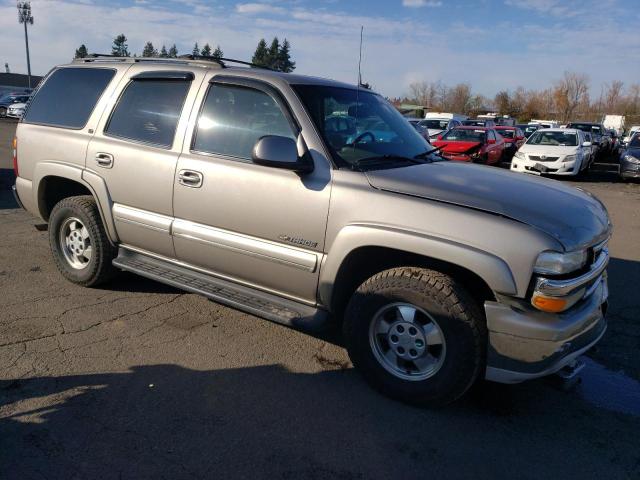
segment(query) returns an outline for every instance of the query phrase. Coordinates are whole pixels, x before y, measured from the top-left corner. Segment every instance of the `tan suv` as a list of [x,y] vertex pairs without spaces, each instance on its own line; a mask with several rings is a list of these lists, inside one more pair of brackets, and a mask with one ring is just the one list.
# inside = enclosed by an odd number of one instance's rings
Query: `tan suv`
[[302,328],[321,328],[329,318],[343,324],[345,343],[354,364],[372,385],[390,396],[421,405],[437,405],[455,400],[480,378],[512,383],[565,370],[575,372],[576,358],[597,342],[605,331],[607,243],[612,228],[604,206],[589,194],[554,182],[485,167],[444,161],[386,100],[369,90],[333,81],[190,58],[151,60],[95,57],[54,68],[40,85],[18,126],[15,150],[16,196],[24,208],[47,221],[53,258],[63,276],[80,285],[95,286],[111,278],[117,269],[131,271],[275,321]]

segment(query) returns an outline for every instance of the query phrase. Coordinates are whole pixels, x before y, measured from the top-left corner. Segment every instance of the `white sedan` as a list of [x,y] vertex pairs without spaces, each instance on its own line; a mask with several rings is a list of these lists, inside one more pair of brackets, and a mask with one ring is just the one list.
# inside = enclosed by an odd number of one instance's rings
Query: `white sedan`
[[591,142],[587,141],[583,131],[575,129],[555,129],[542,129],[538,130],[530,136],[525,144],[521,146],[514,156],[511,165],[511,170],[514,171],[535,174],[546,174],[574,176],[578,175],[589,167],[590,159]]
[[16,118],[20,119],[23,115],[26,107],[26,103],[15,103],[8,107],[6,116],[12,118]]

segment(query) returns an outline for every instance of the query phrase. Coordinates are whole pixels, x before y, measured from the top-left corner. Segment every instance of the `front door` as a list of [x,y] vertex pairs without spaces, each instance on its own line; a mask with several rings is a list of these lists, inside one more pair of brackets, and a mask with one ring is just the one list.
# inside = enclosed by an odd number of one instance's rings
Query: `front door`
[[299,135],[309,134],[292,114],[290,101],[296,101],[290,93],[288,100],[283,92],[265,82],[215,75],[201,90],[196,105],[203,103],[200,112],[194,112],[183,150],[178,162],[174,184],[174,243],[177,257],[183,261],[222,277],[310,303],[315,303],[319,268],[322,256],[329,203],[331,170],[328,161],[321,155],[314,156],[314,172],[303,175],[287,170],[257,165],[252,162],[252,149],[259,138],[265,135],[279,135],[300,141]]
[[174,174],[185,132],[189,111],[184,116],[184,121],[180,121],[183,110],[190,109],[204,75],[178,70],[178,66],[138,64],[131,67],[123,81],[126,85],[118,98],[111,101],[88,147],[86,162],[86,169],[100,176],[106,183],[112,202],[113,218],[120,243],[170,257],[175,256],[170,231],[173,214],[172,200]]

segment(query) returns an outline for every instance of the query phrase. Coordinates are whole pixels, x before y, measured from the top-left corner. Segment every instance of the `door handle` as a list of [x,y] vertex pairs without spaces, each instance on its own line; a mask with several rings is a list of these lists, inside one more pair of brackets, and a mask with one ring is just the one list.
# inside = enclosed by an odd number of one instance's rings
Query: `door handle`
[[196,171],[190,170],[180,170],[178,173],[178,180],[180,184],[193,188],[198,188],[202,186],[203,181],[203,177],[202,173]]
[[113,165],[114,159],[113,155],[112,155],[108,153],[99,152],[95,154],[95,159],[99,167],[100,166],[106,168],[111,168]]

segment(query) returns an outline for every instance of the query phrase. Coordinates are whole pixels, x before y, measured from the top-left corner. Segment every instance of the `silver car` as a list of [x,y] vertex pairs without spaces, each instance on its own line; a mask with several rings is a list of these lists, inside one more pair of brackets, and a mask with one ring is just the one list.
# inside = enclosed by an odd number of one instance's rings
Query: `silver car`
[[329,80],[193,59],[86,58],[55,68],[40,85],[16,131],[16,198],[28,211],[48,222],[52,257],[64,278],[89,288],[114,279],[118,269],[134,272],[286,325],[309,330],[324,328],[330,320],[342,326],[345,344],[354,365],[375,388],[392,397],[420,405],[440,405],[458,399],[480,377],[510,384],[574,368],[578,357],[601,339],[606,327],[608,241],[612,228],[605,208],[594,196],[554,181],[523,176],[483,166],[444,161],[415,129],[381,96],[369,90]]

